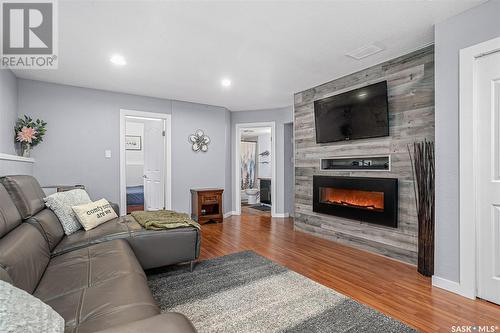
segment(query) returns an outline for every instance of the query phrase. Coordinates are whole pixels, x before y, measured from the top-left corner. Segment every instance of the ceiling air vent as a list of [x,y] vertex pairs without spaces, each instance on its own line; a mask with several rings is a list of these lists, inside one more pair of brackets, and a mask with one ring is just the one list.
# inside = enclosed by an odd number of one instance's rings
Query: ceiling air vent
[[346,53],[346,55],[354,59],[359,60],[383,51],[383,48],[380,47],[374,44],[368,44],[350,52]]

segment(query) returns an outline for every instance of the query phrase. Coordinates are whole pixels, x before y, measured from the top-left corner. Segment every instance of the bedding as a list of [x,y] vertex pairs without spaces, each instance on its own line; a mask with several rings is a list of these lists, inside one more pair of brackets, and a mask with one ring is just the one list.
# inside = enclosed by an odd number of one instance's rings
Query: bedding
[[141,225],[148,230],[157,230],[172,229],[186,227],[194,227],[200,230],[202,229],[199,224],[191,219],[188,214],[184,213],[179,213],[174,211],[168,210],[160,210],[158,211],[135,211],[131,213],[132,217]]
[[126,189],[127,195],[127,206],[135,206],[144,205],[144,189],[142,185],[138,186],[128,186]]

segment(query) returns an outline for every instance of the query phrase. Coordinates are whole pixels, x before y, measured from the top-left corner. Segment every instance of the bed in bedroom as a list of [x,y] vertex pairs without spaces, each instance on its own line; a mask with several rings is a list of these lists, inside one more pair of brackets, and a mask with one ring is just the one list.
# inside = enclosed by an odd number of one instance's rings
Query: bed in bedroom
[[141,184],[140,186],[127,186],[126,191],[127,210],[127,214],[131,213],[131,212],[140,210],[144,210],[144,188]]

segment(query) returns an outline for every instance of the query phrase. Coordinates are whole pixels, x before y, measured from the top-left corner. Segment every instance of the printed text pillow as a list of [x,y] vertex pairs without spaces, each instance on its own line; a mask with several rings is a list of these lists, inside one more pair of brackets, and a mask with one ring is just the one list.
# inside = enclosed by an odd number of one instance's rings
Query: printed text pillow
[[86,204],[81,205],[72,207],[75,214],[78,220],[83,227],[87,231],[92,229],[105,222],[118,217],[116,213],[113,209],[109,202],[105,198],[97,201]]

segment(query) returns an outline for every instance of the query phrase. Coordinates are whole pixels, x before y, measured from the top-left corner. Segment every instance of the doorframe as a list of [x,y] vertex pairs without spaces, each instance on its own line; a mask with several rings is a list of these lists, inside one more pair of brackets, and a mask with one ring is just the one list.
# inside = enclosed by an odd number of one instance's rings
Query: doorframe
[[236,205],[234,215],[241,215],[241,200],[240,185],[241,179],[240,152],[241,130],[246,128],[271,127],[272,152],[271,156],[272,170],[271,193],[272,198],[271,211],[271,217],[278,217],[276,211],[276,185],[277,179],[276,175],[277,171],[276,158],[276,124],[273,120],[272,122],[241,123],[235,124],[235,142],[234,140],[235,150],[234,171],[235,175],[234,192],[233,198]]
[[165,206],[168,210],[172,209],[172,179],[171,174],[172,170],[171,145],[171,115],[167,114],[134,110],[126,109],[120,109],[120,188],[120,215],[126,215],[126,153],[125,146],[126,124],[126,117],[133,117],[146,118],[161,119],[165,121],[165,134],[164,138],[165,142],[165,161],[164,166],[166,169],[164,173],[165,175]]
[[460,86],[459,91],[460,95],[459,114],[459,140],[460,148],[459,167],[460,171],[459,182],[460,189],[459,194],[459,251],[460,275],[458,284],[455,291],[463,296],[474,299],[477,295],[477,271],[476,260],[478,243],[476,230],[478,218],[477,205],[477,175],[478,171],[477,158],[478,154],[477,139],[477,118],[478,114],[476,85],[477,61],[480,57],[500,51],[500,37],[460,50]]

